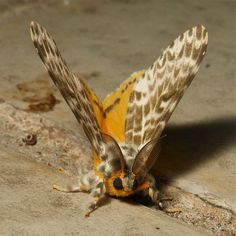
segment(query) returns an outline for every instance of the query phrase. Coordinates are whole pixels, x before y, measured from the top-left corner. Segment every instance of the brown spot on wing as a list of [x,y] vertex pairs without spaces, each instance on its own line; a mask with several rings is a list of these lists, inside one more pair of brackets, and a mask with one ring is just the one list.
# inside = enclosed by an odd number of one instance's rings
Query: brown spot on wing
[[148,102],[144,107],[144,116],[146,117],[150,111],[150,103]]
[[133,94],[135,94],[135,97],[137,101],[141,100],[142,94],[141,92],[137,92]]
[[139,144],[140,146],[141,142],[141,135],[135,135],[134,138],[134,142],[135,144]]
[[[196,36],[198,40],[201,40],[202,36],[202,26],[200,25],[198,25],[196,29]],[[206,31],[205,30],[205,32],[206,32]]]
[[188,57],[191,55],[192,49],[192,44],[190,43],[186,43],[185,48],[185,56]]

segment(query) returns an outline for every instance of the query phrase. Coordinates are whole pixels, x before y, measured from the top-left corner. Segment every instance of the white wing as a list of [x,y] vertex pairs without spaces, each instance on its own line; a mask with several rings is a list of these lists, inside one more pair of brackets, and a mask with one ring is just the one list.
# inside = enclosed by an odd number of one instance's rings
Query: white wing
[[190,29],[181,35],[169,46],[165,49],[163,53],[136,83],[130,96],[125,126],[125,142],[136,145],[139,149],[149,141],[160,136],[166,124],[187,87],[188,87],[198,70],[201,62],[205,54],[208,42],[208,34],[204,26],[197,26]]

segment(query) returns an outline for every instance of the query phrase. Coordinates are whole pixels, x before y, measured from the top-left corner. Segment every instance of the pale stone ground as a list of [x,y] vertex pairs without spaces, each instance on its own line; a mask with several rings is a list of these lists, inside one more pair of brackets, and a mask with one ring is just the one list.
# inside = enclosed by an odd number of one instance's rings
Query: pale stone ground
[[[194,81],[173,115],[168,126],[162,154],[154,169],[156,176],[166,176],[171,184],[198,196],[225,209],[236,210],[235,169],[235,135],[235,84],[236,45],[235,20],[236,1],[182,1],[182,5],[177,1],[134,1],[130,0],[124,1],[86,1],[45,1],[44,5],[36,1],[12,1],[10,4],[0,0],[0,69],[1,73],[0,88],[0,98],[22,109],[27,107],[30,99],[43,97],[48,93],[53,93],[61,102],[55,105],[54,110],[42,114],[47,117],[52,118],[65,127],[79,132],[77,122],[58,93],[47,82],[47,77],[39,59],[34,50],[29,37],[29,22],[36,19],[49,30],[56,40],[62,52],[74,71],[79,71],[88,76],[88,84],[102,97],[116,88],[130,73],[147,67],[158,57],[160,53],[177,35],[193,25],[204,24],[209,32],[209,45],[206,57]],[[162,213],[152,211],[141,206],[115,200],[98,210],[89,220],[85,220],[81,211],[87,203],[87,194],[64,195],[50,190],[51,184],[66,178],[49,168],[29,160],[21,154],[22,158],[17,156],[17,150],[10,150],[4,144],[0,150],[1,170],[0,234],[7,235],[49,235],[87,235],[91,234],[138,235],[195,235],[202,234],[198,230],[166,216]],[[16,85],[27,81],[27,90],[17,89]],[[41,79],[42,83],[37,82]]]

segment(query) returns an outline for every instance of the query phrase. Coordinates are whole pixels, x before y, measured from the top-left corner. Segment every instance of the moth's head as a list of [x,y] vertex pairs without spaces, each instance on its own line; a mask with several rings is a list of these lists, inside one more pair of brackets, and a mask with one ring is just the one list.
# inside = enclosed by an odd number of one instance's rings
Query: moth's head
[[121,197],[125,197],[133,194],[141,190],[140,187],[141,186],[137,179],[135,175],[127,176],[124,172],[120,171],[113,173],[110,178],[104,180],[104,181],[106,188],[108,194],[112,196]]
[[124,196],[128,196],[143,189],[142,187],[147,175],[149,171],[153,165],[159,153],[160,148],[156,149],[153,148],[157,142],[156,138],[147,143],[138,151],[133,150],[129,145],[122,146],[120,147],[117,143],[112,137],[108,135],[104,135],[103,138],[106,144],[106,160],[103,161],[100,166],[103,172],[105,186],[106,184],[107,193],[113,196],[123,197]]
[[118,190],[123,190],[124,192],[128,192],[135,191],[137,189],[138,185],[138,181],[135,175],[134,174],[128,175],[125,173],[121,173],[120,175],[116,176],[113,180],[112,184],[115,189]]
[[131,191],[136,191],[138,186],[140,183],[138,182],[138,178],[132,173],[129,175],[126,174],[123,178],[123,185],[124,191],[128,192]]

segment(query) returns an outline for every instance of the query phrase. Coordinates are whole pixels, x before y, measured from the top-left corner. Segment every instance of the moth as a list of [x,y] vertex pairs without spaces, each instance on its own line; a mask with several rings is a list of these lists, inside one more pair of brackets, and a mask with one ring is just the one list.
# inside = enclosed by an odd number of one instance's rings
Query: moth
[[85,83],[80,75],[75,75],[70,69],[58,50],[55,42],[46,29],[36,22],[31,22],[30,29],[31,37],[38,54],[50,76],[81,125],[92,147],[94,168],[80,178],[76,184],[65,188],[54,186],[57,190],[68,192],[86,191],[92,193],[93,199],[86,214],[87,217],[97,208],[101,199],[106,195],[117,197],[126,197],[141,192],[149,196],[154,203],[158,201],[158,192],[154,177],[149,173],[160,152],[160,141],[162,132],[166,124],[185,91],[190,84],[198,70],[201,62],[205,54],[208,43],[208,33],[205,27],[201,25],[191,28],[179,36],[164,50],[162,54],[148,69],[135,72],[127,79],[112,93],[102,101],[95,94]]

